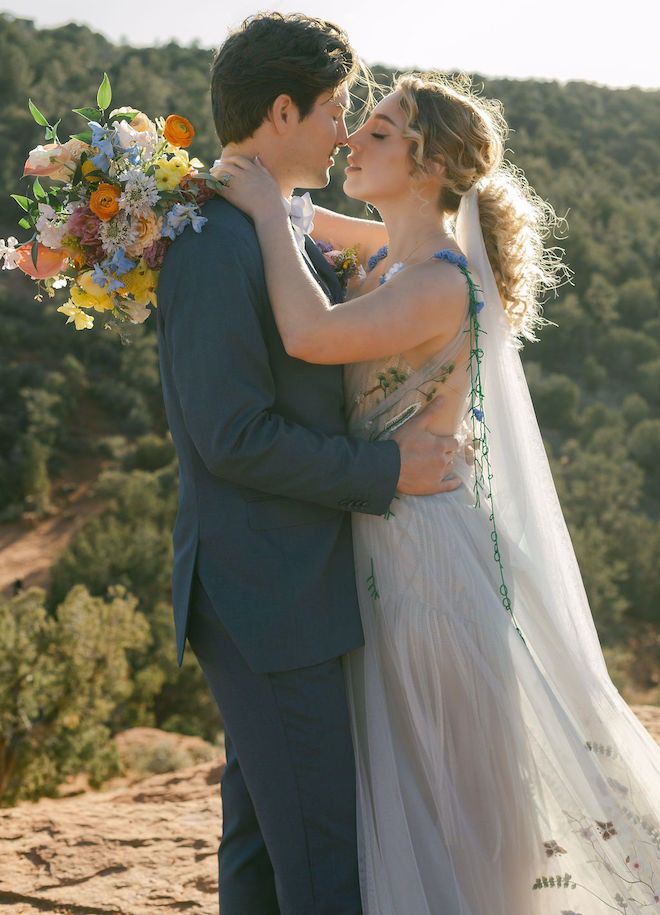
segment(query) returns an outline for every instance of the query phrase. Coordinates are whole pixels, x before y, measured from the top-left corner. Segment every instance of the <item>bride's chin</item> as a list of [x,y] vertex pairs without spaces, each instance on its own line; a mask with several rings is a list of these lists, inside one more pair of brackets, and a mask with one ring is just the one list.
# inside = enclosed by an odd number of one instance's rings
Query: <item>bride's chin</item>
[[348,175],[345,179],[343,190],[344,194],[349,197],[357,199],[363,199],[359,193],[359,189],[354,186],[358,183],[353,180],[351,175]]

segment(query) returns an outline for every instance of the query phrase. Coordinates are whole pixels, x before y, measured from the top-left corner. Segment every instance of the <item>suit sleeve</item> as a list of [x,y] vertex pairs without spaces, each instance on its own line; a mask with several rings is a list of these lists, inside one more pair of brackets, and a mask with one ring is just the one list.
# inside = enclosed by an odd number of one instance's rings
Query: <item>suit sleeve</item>
[[289,421],[274,411],[275,395],[274,384],[259,314],[268,306],[261,257],[256,240],[248,231],[227,236],[209,223],[199,236],[188,232],[169,250],[161,275],[158,292],[162,337],[187,430],[209,472],[235,483],[277,495],[313,502],[324,506],[384,514],[394,496],[400,468],[399,447],[392,441],[373,443],[347,435],[330,435]]

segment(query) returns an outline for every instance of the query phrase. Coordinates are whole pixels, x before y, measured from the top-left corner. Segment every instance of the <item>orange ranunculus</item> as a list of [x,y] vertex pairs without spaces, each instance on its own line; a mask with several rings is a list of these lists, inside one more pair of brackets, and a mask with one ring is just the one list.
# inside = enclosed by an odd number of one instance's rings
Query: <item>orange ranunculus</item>
[[172,146],[185,148],[189,146],[195,133],[193,126],[186,118],[176,115],[169,115],[166,121],[163,132],[163,136]]
[[107,221],[117,214],[119,207],[118,201],[121,194],[121,189],[115,185],[103,182],[99,184],[98,188],[91,194],[89,206],[93,213],[101,219]]
[[32,244],[25,244],[18,248],[19,255],[16,261],[17,266],[25,273],[34,279],[45,279],[59,274],[65,266],[67,261],[67,253],[60,249],[51,249],[41,244],[38,245],[37,266],[33,263],[31,252]]

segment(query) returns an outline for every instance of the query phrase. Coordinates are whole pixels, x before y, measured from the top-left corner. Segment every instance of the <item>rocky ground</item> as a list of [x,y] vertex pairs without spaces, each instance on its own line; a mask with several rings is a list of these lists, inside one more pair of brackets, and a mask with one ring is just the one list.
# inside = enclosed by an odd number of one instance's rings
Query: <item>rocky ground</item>
[[[221,811],[218,785],[222,767],[222,758],[180,770],[135,781],[124,779],[105,792],[85,792],[81,794],[0,810],[0,911],[5,915],[35,915],[39,912],[122,915],[146,915],[184,913],[191,915],[218,915],[216,887],[216,851],[221,829]],[[660,708],[644,706],[633,709],[660,744]],[[163,732],[141,730],[128,741],[134,746],[136,739],[144,745],[162,740]],[[202,751],[193,738],[171,736],[175,750]],[[73,784],[68,790],[81,790]]]
[[222,758],[191,767],[122,784],[107,791],[92,792],[0,810],[0,912],[15,915],[43,913],[108,913],[112,915],[153,915],[157,913],[188,913],[192,915],[217,915],[217,847],[221,830],[219,783],[223,762]]

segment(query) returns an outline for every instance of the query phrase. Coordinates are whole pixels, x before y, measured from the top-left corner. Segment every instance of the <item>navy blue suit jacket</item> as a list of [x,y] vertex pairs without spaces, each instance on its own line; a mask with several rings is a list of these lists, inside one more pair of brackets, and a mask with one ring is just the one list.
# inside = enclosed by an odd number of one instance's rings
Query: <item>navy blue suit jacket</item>
[[[372,443],[346,435],[341,366],[312,365],[287,356],[271,311],[256,232],[250,219],[219,197],[203,207],[208,221],[199,234],[188,228],[170,247],[159,279],[157,316],[161,372],[166,411],[179,462],[180,492],[174,535],[173,600],[179,661],[183,655],[191,586],[195,569],[221,620],[254,671],[264,672],[310,666],[360,646],[363,638],[356,595],[349,511],[384,514],[394,494],[400,467],[399,451],[394,441]],[[333,273],[310,240],[306,247],[325,286],[337,297],[340,291]]]

